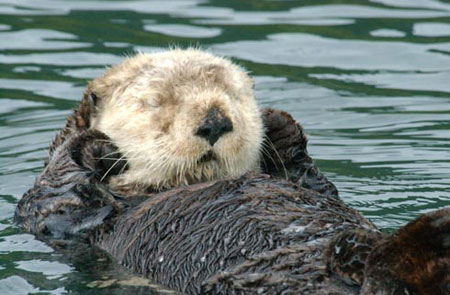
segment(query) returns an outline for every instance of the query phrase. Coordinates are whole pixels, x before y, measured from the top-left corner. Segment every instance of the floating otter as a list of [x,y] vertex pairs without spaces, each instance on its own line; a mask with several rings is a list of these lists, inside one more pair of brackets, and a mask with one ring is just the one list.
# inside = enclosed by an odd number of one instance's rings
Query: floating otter
[[[34,186],[20,199],[14,220],[31,233],[62,238],[80,238],[107,251],[121,263],[136,272],[186,294],[411,294],[448,294],[450,286],[450,210],[446,209],[425,215],[407,225],[394,235],[382,234],[374,225],[355,210],[348,207],[339,199],[336,188],[317,168],[308,154],[303,129],[287,113],[270,109],[259,112],[255,106],[250,79],[242,70],[223,59],[194,50],[137,56],[111,69],[106,74],[90,84],[77,110],[68,118],[66,126],[53,142],[44,170],[37,178]],[[167,154],[161,153],[161,147],[167,148]]]

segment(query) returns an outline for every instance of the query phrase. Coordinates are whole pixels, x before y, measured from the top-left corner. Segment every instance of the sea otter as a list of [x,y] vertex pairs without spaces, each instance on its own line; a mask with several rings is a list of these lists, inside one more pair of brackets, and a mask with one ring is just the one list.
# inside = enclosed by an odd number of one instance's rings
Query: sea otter
[[121,263],[136,272],[186,294],[433,294],[449,294],[450,210],[446,209],[422,216],[393,235],[383,234],[374,225],[355,210],[348,207],[339,199],[336,188],[316,167],[307,152],[307,141],[301,126],[287,113],[271,109],[260,111],[255,102],[251,80],[244,70],[227,60],[198,50],[175,50],[166,52],[134,57],[108,70],[106,74],[90,83],[79,106],[53,142],[44,170],[37,178],[34,186],[20,199],[14,221],[35,235],[82,239],[105,250]]

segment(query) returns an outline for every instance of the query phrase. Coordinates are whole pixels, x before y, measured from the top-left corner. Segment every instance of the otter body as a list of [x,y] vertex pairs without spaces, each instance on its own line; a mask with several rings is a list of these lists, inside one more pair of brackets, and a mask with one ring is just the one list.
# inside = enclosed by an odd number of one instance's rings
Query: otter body
[[363,217],[355,210],[349,208],[336,198],[328,197],[268,175],[247,175],[235,180],[221,180],[199,184],[158,194],[150,198],[121,216],[110,231],[92,237],[92,243],[107,251],[121,263],[133,271],[147,276],[185,294],[359,294],[359,286],[348,286],[337,276],[329,276],[323,255],[332,237],[340,233],[356,228],[376,231],[374,225]]
[[341,201],[334,185],[321,173],[307,153],[307,142],[301,126],[287,113],[270,109],[261,111],[256,107],[251,80],[243,70],[225,59],[195,50],[176,50],[169,52],[138,56],[108,70],[106,74],[90,83],[79,106],[53,142],[44,170],[37,178],[34,186],[20,199],[15,215],[15,222],[31,233],[66,239],[77,238],[101,247],[129,269],[186,294],[374,294],[435,295],[448,294],[450,262],[450,210],[441,210],[421,217],[393,235],[381,234],[373,224]]

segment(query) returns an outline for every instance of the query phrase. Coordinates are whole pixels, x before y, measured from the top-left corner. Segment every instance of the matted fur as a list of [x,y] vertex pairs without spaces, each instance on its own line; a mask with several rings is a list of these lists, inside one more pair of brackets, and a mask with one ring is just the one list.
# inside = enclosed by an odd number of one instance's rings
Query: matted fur
[[[90,83],[89,88],[99,99],[95,114],[91,118],[90,129],[101,131],[111,138],[127,161],[129,169],[122,174],[111,178],[110,185],[117,188],[126,187],[152,187],[157,189],[173,187],[226,177],[238,177],[249,171],[258,170],[261,146],[263,138],[263,126],[260,112],[255,101],[252,80],[243,69],[226,59],[196,49],[176,50],[151,54],[139,54],[108,70],[105,75]],[[203,138],[195,135],[203,119],[211,108],[217,108],[232,121],[233,131],[225,134],[212,146]],[[208,152],[212,152],[215,156],[212,161],[199,161]]]

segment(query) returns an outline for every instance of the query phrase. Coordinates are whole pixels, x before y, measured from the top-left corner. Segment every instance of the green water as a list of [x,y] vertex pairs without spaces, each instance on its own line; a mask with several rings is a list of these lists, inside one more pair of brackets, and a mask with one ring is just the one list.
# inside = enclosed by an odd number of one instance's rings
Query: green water
[[112,1],[0,0],[0,294],[144,294],[149,287],[126,287],[132,277],[97,250],[74,247],[58,252],[11,225],[16,202],[30,186],[41,169],[51,140],[81,96],[87,81],[101,74],[107,66],[139,51],[151,52],[172,46],[198,46],[232,58],[250,71],[255,78],[257,96],[262,107],[274,107],[289,111],[302,123],[310,137],[309,151],[326,175],[336,184],[344,201],[357,209],[384,229],[393,230],[418,215],[450,204],[450,1],[416,0],[330,1],[265,1],[259,0],[212,1],[188,0],[170,1]]

